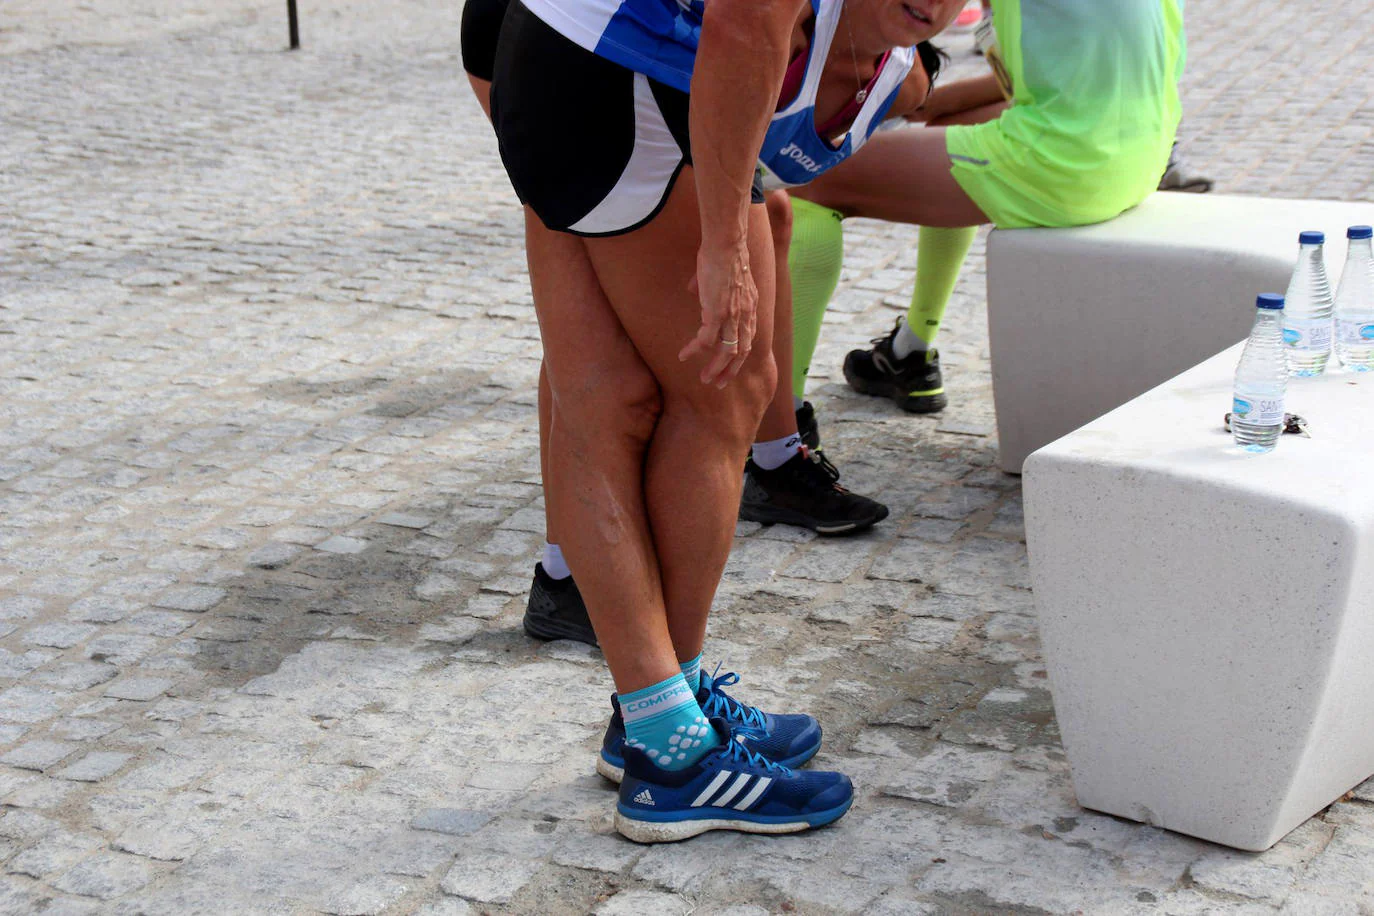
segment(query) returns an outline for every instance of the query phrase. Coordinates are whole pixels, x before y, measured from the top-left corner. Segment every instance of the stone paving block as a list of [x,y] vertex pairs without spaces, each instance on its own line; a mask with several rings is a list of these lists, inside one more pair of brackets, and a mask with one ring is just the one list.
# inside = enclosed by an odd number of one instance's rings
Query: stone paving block
[[382,913],[394,902],[404,896],[409,889],[409,885],[389,877],[374,877],[354,884],[330,896],[321,907],[322,911],[333,916],[377,916]]
[[168,637],[177,635],[193,625],[195,618],[187,618],[174,613],[155,611],[144,611],[129,618],[126,625],[135,632],[156,637]]
[[54,774],[57,778],[83,782],[96,782],[116,773],[134,755],[126,753],[102,751],[91,753]]
[[868,552],[855,546],[863,542],[855,540],[843,544],[832,541],[818,541],[812,550],[800,555],[784,568],[784,574],[796,578],[809,579],[824,582],[842,582],[869,563]]
[[96,631],[97,627],[79,624],[52,623],[30,628],[24,635],[23,642],[30,644],[65,649],[78,644]]
[[56,831],[40,838],[19,853],[7,863],[7,871],[41,879],[45,878],[80,861],[103,846],[103,842],[94,836],[63,831]]
[[46,602],[36,597],[21,596],[0,597],[0,620],[19,620],[31,618],[45,607]]
[[117,699],[145,702],[157,698],[173,686],[174,682],[168,679],[158,678],[125,678],[108,687],[104,692],[105,696]]
[[62,693],[40,687],[16,686],[0,692],[0,720],[28,724],[35,724],[53,717],[61,708]]
[[211,587],[197,586],[176,589],[165,593],[153,602],[155,607],[190,612],[205,612],[219,604],[227,595],[225,590]]
[[429,516],[399,512],[385,513],[377,518],[378,524],[411,529],[422,529],[432,524],[436,520]]
[[85,656],[97,662],[106,661],[112,664],[121,667],[136,663],[157,648],[159,642],[153,637],[130,634],[107,633],[89,641],[85,648]]
[[296,545],[284,543],[270,543],[253,551],[247,556],[246,561],[249,566],[265,569],[277,569],[289,565],[291,561],[303,552],[303,548]]
[[428,903],[416,910],[414,916],[467,916],[474,911],[467,902],[460,899],[449,897]]
[[361,553],[367,549],[368,542],[361,539],[336,535],[314,545],[316,549],[327,553],[348,555]]
[[58,763],[79,749],[79,745],[73,743],[43,740],[35,740],[18,746],[0,757],[0,763],[24,769],[44,770]]
[[587,833],[579,830],[577,835],[569,836],[554,849],[550,857],[555,864],[573,868],[613,874],[627,872],[643,852],[642,848],[625,842],[618,834]]
[[593,911],[598,916],[638,916],[649,913],[659,916],[684,916],[693,909],[692,904],[684,897],[674,894],[643,890],[623,890],[597,906]]
[[900,777],[882,788],[886,794],[942,806],[956,808],[973,796],[982,784],[992,779],[1010,763],[1005,754],[989,751],[973,751],[943,744],[924,757],[910,763]]
[[81,691],[108,681],[117,676],[119,669],[113,665],[93,662],[76,662],[55,665],[36,673],[33,677],[33,681],[71,691]]
[[19,787],[4,797],[4,804],[19,808],[30,808],[38,810],[54,811],[67,804],[71,796],[79,787],[74,783],[46,777],[39,777]]
[[0,678],[13,679],[19,679],[57,657],[53,654],[35,650],[31,650],[19,655],[0,648]]
[[105,900],[113,899],[139,889],[152,879],[154,872],[143,862],[133,857],[114,854],[100,854],[73,867],[52,882],[53,886],[68,893]]
[[93,596],[75,601],[69,608],[69,615],[74,620],[95,623],[104,623],[117,622],[143,605],[135,602],[111,596]]
[[501,904],[509,902],[540,870],[541,862],[515,859],[505,856],[475,853],[460,857],[444,877],[440,886],[445,893],[481,903]]
[[411,820],[410,827],[419,830],[431,831],[454,836],[463,836],[475,832],[491,820],[491,815],[480,811],[457,809],[436,808],[422,811]]

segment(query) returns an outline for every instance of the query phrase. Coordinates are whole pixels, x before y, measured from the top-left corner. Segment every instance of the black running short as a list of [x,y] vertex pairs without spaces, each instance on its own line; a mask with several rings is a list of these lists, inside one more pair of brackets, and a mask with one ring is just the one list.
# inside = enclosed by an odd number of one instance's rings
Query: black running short
[[[492,116],[503,162],[516,193],[548,228],[585,236],[610,236],[630,232],[650,222],[663,206],[682,167],[691,163],[688,127],[688,95],[600,57],[576,45],[539,19],[517,0],[513,0],[502,23],[493,67]],[[761,190],[755,185],[754,202],[762,202]]]
[[502,22],[507,11],[509,0],[466,0],[462,13],[460,32],[461,54],[466,72],[475,78],[490,82],[492,78],[495,55]]

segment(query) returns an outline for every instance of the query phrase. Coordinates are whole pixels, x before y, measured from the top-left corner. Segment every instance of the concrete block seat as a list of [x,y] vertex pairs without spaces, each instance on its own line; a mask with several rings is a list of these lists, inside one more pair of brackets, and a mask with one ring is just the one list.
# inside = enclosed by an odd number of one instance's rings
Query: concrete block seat
[[988,241],[987,292],[991,363],[1002,469],[1018,474],[1027,454],[1204,360],[1248,334],[1255,294],[1267,291],[1283,292],[1297,256],[1297,234],[1304,229],[1320,229],[1328,236],[1328,267],[1337,273],[1344,255],[1344,230],[1350,225],[1374,222],[1374,204],[1169,193],[1158,193],[1114,221],[1071,229],[996,230]]
[[1083,806],[1243,849],[1262,850],[1374,772],[1374,377],[1330,369],[1324,377],[1292,380],[1286,407],[1308,419],[1312,438],[1284,435],[1273,453],[1242,453],[1221,429],[1241,348],[1237,345],[1032,454],[1024,466],[1025,517],[1033,587],[1055,708],[1078,799]]

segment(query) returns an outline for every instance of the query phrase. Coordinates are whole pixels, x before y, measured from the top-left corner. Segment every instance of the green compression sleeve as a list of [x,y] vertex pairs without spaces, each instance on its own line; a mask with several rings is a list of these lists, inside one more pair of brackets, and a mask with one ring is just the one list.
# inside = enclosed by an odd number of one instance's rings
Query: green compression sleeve
[[921,227],[919,235],[915,288],[907,319],[907,328],[928,345],[933,344],[965,259],[977,232],[977,227],[957,228],[943,228]]
[[826,308],[839,282],[843,260],[843,246],[842,215],[838,212],[793,196],[791,200],[793,211],[792,236],[788,259],[792,283],[793,311],[793,392],[796,397],[803,397],[808,371],[818,340]]

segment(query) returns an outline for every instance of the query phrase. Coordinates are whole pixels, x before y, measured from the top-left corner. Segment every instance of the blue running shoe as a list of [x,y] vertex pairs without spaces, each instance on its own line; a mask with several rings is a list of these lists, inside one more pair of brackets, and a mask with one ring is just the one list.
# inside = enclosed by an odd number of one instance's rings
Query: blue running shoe
[[677,842],[711,830],[729,830],[766,834],[793,833],[828,824],[845,815],[853,801],[853,787],[848,777],[834,772],[792,770],[749,750],[745,742],[758,738],[757,729],[732,725],[717,717],[711,725],[730,738],[691,767],[676,771],[661,770],[640,749],[625,747],[624,770],[614,822],[617,831],[636,843]]
[[[743,727],[750,731],[740,734],[746,747],[775,763],[794,768],[800,766],[812,758],[820,748],[822,737],[821,727],[813,717],[803,714],[770,714],[738,701],[725,693],[724,688],[737,684],[739,677],[733,672],[716,677],[702,673],[697,699],[707,717],[724,719],[732,728]],[[596,767],[598,773],[615,783],[622,782],[624,765],[623,758],[625,728],[617,697],[612,695],[613,713],[605,734]]]

